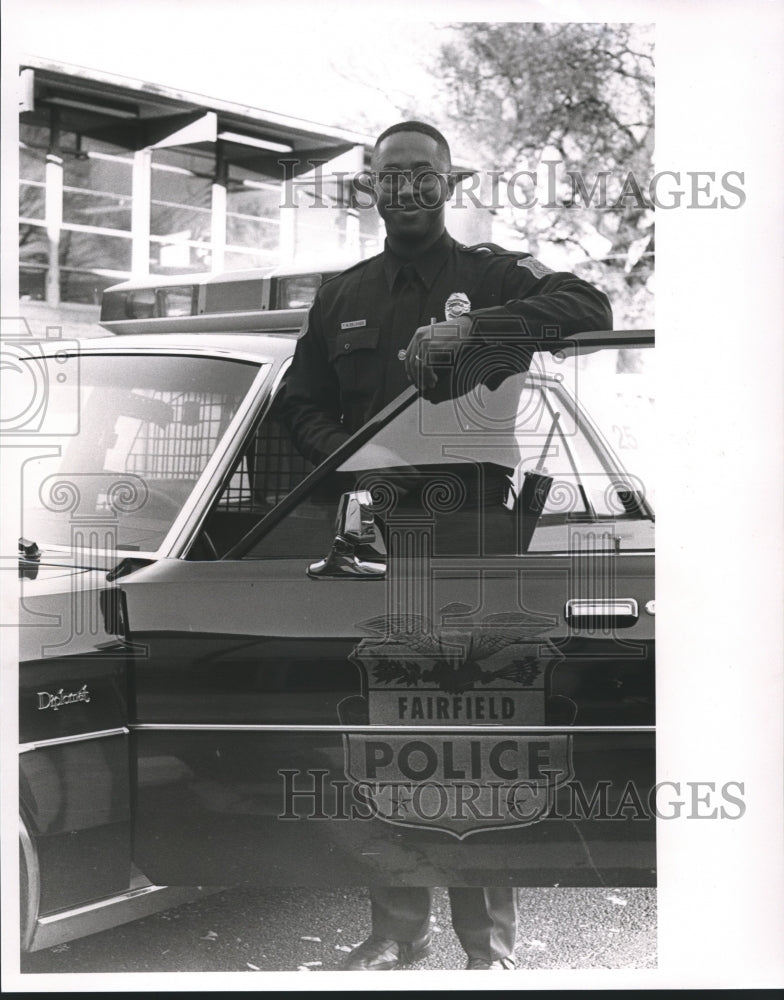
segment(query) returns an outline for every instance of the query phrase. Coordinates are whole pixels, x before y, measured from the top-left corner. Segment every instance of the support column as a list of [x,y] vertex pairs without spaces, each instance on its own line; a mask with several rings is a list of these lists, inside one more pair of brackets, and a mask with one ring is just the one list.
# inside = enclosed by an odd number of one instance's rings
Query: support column
[[282,165],[282,176],[280,190],[278,239],[278,251],[277,255],[280,262],[288,262],[293,259],[296,239],[296,216],[298,200],[298,196],[293,177],[293,171],[288,170],[292,164],[292,160],[283,159],[278,162]]
[[135,151],[132,178],[132,206],[131,215],[132,257],[131,268],[133,277],[146,277],[149,273],[151,196],[151,169],[152,151],[149,147]]
[[228,165],[225,158],[224,145],[221,140],[217,140],[215,150],[215,172],[211,194],[211,241],[212,247],[211,262],[211,271],[215,273],[225,269],[225,254],[227,231],[227,205]]
[[45,171],[45,221],[48,249],[48,267],[46,277],[46,301],[49,306],[57,307],[60,303],[60,266],[59,255],[63,216],[63,160],[60,154],[60,136],[59,117],[57,111],[53,109],[50,118],[49,146],[46,158]]
[[284,200],[281,205],[279,219],[279,258],[281,262],[289,262],[293,260],[295,254],[296,236],[296,215],[297,209],[293,204],[289,204]]

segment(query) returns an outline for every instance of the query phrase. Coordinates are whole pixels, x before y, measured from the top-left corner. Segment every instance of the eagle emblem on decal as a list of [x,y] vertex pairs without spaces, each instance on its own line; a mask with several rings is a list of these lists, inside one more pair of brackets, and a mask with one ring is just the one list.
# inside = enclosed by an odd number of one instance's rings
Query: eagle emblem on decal
[[[522,636],[518,615],[489,615],[482,624],[472,629],[462,628],[430,631],[427,619],[418,615],[407,616],[405,620],[406,630],[398,632],[394,627],[403,623],[387,617],[365,621],[364,627],[380,632],[391,626],[394,631],[386,638],[380,640],[362,640],[353,655],[358,656],[374,651],[373,680],[380,685],[412,687],[435,685],[449,693],[462,694],[501,679],[529,688],[543,671],[540,643],[530,643],[543,628],[528,628],[528,636]],[[496,653],[512,648],[515,654],[496,663]],[[521,644],[521,638],[528,638],[528,643]]]
[[[385,727],[378,732],[344,734],[345,776],[373,802],[375,817],[390,824],[441,830],[459,839],[479,831],[539,822],[548,812],[555,790],[573,777],[570,736],[546,732],[549,673],[564,657],[548,637],[552,625],[521,611],[487,615],[479,622],[435,626],[427,616],[413,614],[380,616],[363,622],[361,627],[374,635],[359,640],[349,658],[362,670],[368,724]],[[471,611],[457,602],[440,610],[452,620]],[[339,706],[342,720],[351,706]],[[529,727],[541,730],[535,734],[526,731]]]

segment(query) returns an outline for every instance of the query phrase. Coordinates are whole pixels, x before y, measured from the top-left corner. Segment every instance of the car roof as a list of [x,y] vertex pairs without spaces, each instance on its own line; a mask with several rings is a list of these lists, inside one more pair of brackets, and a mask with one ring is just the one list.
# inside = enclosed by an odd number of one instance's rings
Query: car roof
[[229,282],[234,283],[245,280],[256,281],[267,278],[297,276],[306,277],[313,274],[338,274],[358,263],[358,258],[349,256],[325,260],[301,259],[287,264],[271,265],[266,267],[238,269],[214,273],[208,272],[199,272],[170,275],[149,275],[139,278],[127,279],[107,288],[106,291],[147,289],[153,286],[164,288],[182,285],[211,285]]
[[[170,334],[128,335],[91,338],[79,341],[79,354],[94,353],[122,353],[145,354],[166,353],[201,354],[219,357],[235,357],[242,360],[252,360],[279,366],[293,355],[297,337],[291,334],[232,334],[220,333],[184,334],[172,333]],[[56,342],[51,345],[56,348]]]

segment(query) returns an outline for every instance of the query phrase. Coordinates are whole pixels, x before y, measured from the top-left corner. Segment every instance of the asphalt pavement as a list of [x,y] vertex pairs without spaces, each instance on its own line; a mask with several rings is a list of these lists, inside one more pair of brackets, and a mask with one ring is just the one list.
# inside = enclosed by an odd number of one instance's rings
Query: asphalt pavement
[[[349,950],[368,935],[370,909],[366,890],[230,889],[105,932],[22,957],[21,972],[32,976],[41,973],[257,972],[299,970],[304,974],[339,970]],[[516,960],[520,969],[651,969],[656,967],[656,890],[647,888],[519,888],[520,914]],[[466,959],[451,927],[447,891],[437,889],[432,919],[435,945],[431,954],[412,969],[463,970]]]

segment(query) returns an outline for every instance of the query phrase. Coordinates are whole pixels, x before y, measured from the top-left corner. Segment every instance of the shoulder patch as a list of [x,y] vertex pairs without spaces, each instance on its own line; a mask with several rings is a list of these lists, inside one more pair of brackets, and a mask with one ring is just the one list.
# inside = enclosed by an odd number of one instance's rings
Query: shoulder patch
[[555,272],[532,256],[517,260],[517,266],[528,270],[537,278],[542,278]]

